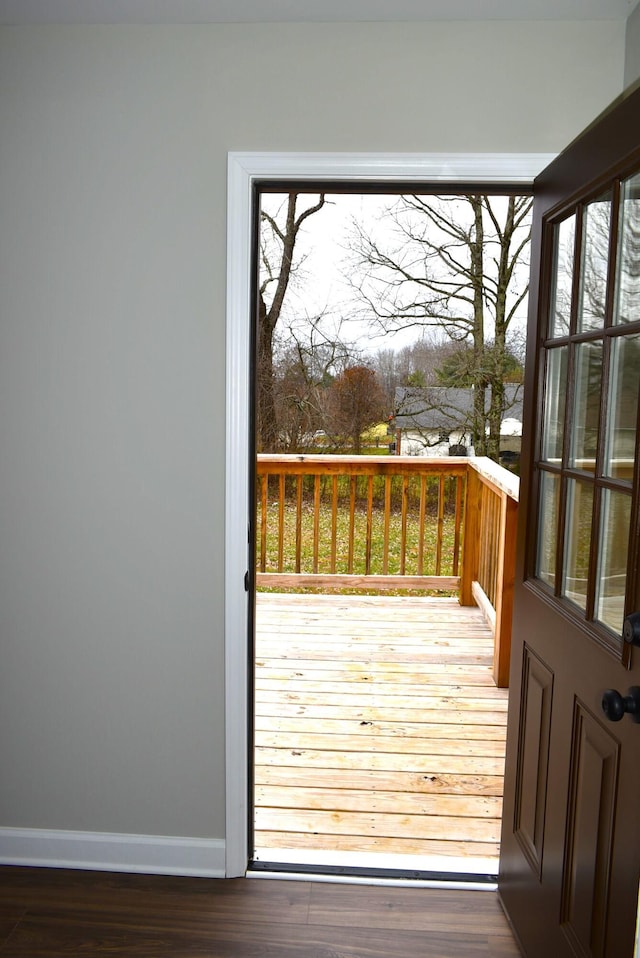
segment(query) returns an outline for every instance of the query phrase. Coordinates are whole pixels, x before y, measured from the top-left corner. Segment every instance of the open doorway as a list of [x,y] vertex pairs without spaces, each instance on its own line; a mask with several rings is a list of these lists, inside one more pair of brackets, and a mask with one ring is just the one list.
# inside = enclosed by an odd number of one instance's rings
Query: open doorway
[[225,666],[227,695],[225,707],[226,773],[226,803],[225,874],[229,877],[244,875],[252,854],[249,768],[250,764],[250,683],[251,659],[247,651],[248,626],[251,616],[251,604],[246,587],[250,563],[248,537],[250,493],[254,496],[250,475],[251,458],[246,454],[251,445],[250,368],[252,317],[252,275],[254,225],[251,212],[254,188],[261,182],[315,182],[416,184],[428,182],[448,187],[461,183],[506,184],[529,189],[536,174],[551,160],[548,154],[413,154],[409,155],[363,154],[233,153],[229,155],[228,202],[228,244],[226,453],[225,592]]
[[[260,269],[256,289],[256,489],[253,533],[256,579],[251,819],[253,867],[492,877],[497,873],[507,701],[509,602],[504,602],[514,538],[531,198],[511,188],[448,192],[304,187],[261,184],[256,193]],[[313,229],[328,208],[332,213],[329,226]]]

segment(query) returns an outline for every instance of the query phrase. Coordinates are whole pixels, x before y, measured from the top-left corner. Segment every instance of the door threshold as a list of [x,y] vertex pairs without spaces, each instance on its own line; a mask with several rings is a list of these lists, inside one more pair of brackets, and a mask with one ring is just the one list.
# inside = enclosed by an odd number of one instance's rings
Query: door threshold
[[304,850],[268,849],[257,855],[249,864],[247,877],[262,877],[300,879],[320,881],[429,887],[496,890],[498,859],[447,858],[431,856],[427,857],[349,852],[329,852]]
[[334,872],[327,868],[321,872],[315,869],[305,870],[294,870],[296,866],[292,866],[292,870],[278,869],[270,871],[268,867],[257,869],[251,862],[245,877],[249,879],[262,879],[335,883],[361,885],[465,891],[498,891],[495,876],[487,876],[487,880],[481,880],[481,876],[456,876],[452,873],[441,873],[440,877],[431,873],[414,872],[413,877],[402,873],[383,874],[379,872],[369,875],[360,870],[348,873],[344,870]]

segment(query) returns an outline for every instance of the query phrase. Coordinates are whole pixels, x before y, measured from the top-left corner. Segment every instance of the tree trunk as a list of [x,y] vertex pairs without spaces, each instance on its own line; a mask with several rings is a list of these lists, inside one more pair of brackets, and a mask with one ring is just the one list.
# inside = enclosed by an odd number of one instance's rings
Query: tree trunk
[[476,455],[487,455],[485,405],[486,373],[485,364],[484,321],[484,299],[483,294],[484,272],[484,235],[482,213],[482,197],[473,195],[469,199],[474,215],[474,231],[469,243],[471,266],[470,270],[473,293],[473,329],[474,377],[473,439]]
[[256,391],[257,397],[257,452],[273,452],[277,451],[279,443],[278,421],[274,397],[273,340],[274,326],[269,322],[263,296],[259,296],[258,322],[258,343]]
[[495,337],[491,370],[491,398],[488,418],[489,422],[488,456],[499,462],[500,449],[501,427],[505,403],[504,375],[506,363],[506,337],[508,325],[507,306],[507,292],[511,275],[511,267],[510,248],[514,230],[515,206],[515,197],[509,197],[507,214],[500,244],[500,256],[498,267],[495,307]]
[[273,343],[274,334],[282,309],[292,270],[294,249],[298,233],[303,222],[322,208],[326,197],[321,193],[318,203],[306,209],[296,218],[297,192],[288,193],[286,218],[284,229],[280,228],[273,218],[263,211],[261,217],[270,223],[274,232],[279,238],[282,245],[280,262],[275,292],[268,311],[263,296],[266,283],[259,290],[257,349],[257,435],[256,440],[258,451],[273,452],[278,450],[280,443],[280,434],[274,394]]

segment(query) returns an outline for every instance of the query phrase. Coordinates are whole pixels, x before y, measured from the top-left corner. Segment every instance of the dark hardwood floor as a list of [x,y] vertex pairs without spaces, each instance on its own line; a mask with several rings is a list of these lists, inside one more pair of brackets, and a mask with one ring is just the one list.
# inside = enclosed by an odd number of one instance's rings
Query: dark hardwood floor
[[399,956],[415,958],[516,958],[520,955],[494,892],[455,891],[261,879],[227,880],[144,876],[62,870],[0,867],[0,957],[5,958],[60,958],[117,955],[134,958],[380,958]]

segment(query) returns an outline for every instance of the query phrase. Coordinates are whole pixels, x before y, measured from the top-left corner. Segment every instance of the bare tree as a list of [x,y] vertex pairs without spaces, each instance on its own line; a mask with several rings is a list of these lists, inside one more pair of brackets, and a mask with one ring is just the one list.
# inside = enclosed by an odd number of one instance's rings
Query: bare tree
[[274,396],[277,409],[281,443],[288,452],[298,452],[318,444],[318,434],[327,430],[327,391],[337,375],[353,362],[358,353],[354,346],[344,341],[340,333],[342,322],[336,326],[322,321],[326,318],[322,315],[287,324],[283,333],[276,338],[274,353]]
[[386,412],[384,391],[379,386],[375,372],[369,367],[363,365],[349,366],[333,383],[327,397],[334,436],[341,438],[343,445],[346,438],[350,441],[354,454],[361,454],[361,438],[366,429],[384,418]]
[[[526,281],[521,278],[529,249],[531,198],[520,196],[494,198],[480,194],[465,196],[439,196],[409,195],[400,197],[386,213],[385,220],[394,230],[390,240],[388,227],[379,235],[355,223],[352,247],[358,269],[353,284],[368,316],[373,316],[382,330],[389,331],[411,328],[440,327],[453,342],[469,343],[473,353],[470,373],[474,389],[473,430],[476,452],[499,458],[500,426],[505,406],[504,369],[509,362],[508,330],[528,294]],[[490,358],[487,354],[488,340],[492,341]]]
[[325,203],[325,194],[321,193],[317,202],[299,212],[297,205],[301,193],[294,191],[287,195],[281,215],[273,215],[262,208],[260,214],[261,220],[260,253],[261,265],[258,295],[257,376],[257,448],[262,451],[277,449],[280,442],[277,412],[274,397],[274,373],[273,364],[275,331],[282,312],[286,294],[294,269],[294,250],[301,227],[307,218],[321,210]]
[[399,387],[415,387],[420,388],[435,385],[439,382],[441,365],[461,347],[441,335],[439,337],[434,330],[428,330],[416,342],[397,349],[389,348],[380,349],[370,362],[387,397],[390,410],[394,407],[396,391]]
[[[468,343],[456,344],[450,351],[444,354],[436,370],[436,385],[452,387],[470,387],[474,385],[477,370],[475,351]],[[485,343],[483,377],[492,382],[500,376],[504,383],[522,383],[524,375],[523,362],[515,343],[509,345],[498,353],[493,342],[489,341]],[[509,408],[505,405],[504,412]]]

